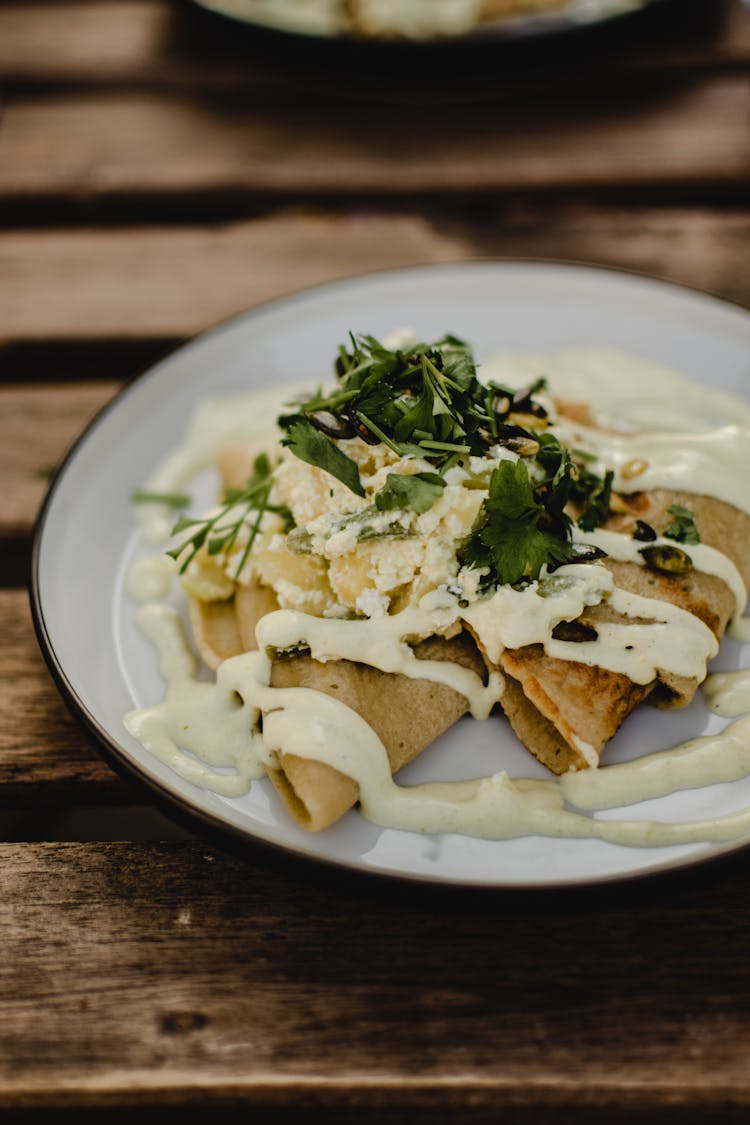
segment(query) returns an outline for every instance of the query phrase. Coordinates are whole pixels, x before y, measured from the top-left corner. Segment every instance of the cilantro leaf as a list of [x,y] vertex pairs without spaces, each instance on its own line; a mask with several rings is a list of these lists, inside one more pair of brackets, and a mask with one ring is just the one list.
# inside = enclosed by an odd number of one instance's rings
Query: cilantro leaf
[[409,509],[419,514],[429,510],[442,493],[445,486],[445,480],[437,474],[426,472],[409,475],[388,473],[384,487],[373,497],[378,510]]
[[[371,444],[384,443],[400,455],[418,455],[441,471],[465,454],[484,456],[492,445],[518,435],[519,427],[510,425],[513,434],[500,431],[512,409],[546,419],[546,407],[531,398],[540,382],[514,396],[497,395],[493,385],[480,383],[470,347],[455,336],[445,336],[434,344],[416,343],[401,349],[390,349],[370,335],[350,336],[349,345],[339,347],[335,367],[338,383],[329,393],[321,391],[314,398],[296,403],[297,413],[280,416],[279,424],[288,434],[300,420],[307,420],[326,435],[335,438],[357,435]],[[341,434],[332,432],[337,425]]]
[[675,504],[668,507],[668,513],[674,517],[673,522],[664,530],[664,537],[673,539],[678,542],[689,544],[698,544],[702,541],[696,527],[693,513],[683,505]]
[[536,579],[545,565],[551,568],[573,560],[577,552],[568,539],[568,528],[560,535],[546,529],[544,525],[549,521],[549,512],[536,497],[523,459],[516,462],[502,461],[492,473],[489,486],[489,494],[481,509],[471,534],[461,553],[461,562],[467,566],[488,568],[489,574],[485,584],[511,585]]
[[292,423],[282,444],[287,446],[300,460],[319,468],[338,479],[357,495],[364,497],[365,493],[356,463],[350,458],[329,439],[305,419],[301,418]]
[[585,531],[593,531],[605,521],[609,515],[611,500],[612,484],[614,476],[613,470],[608,470],[603,479],[585,470],[581,475],[590,486],[590,490],[582,511],[577,521],[579,527]]

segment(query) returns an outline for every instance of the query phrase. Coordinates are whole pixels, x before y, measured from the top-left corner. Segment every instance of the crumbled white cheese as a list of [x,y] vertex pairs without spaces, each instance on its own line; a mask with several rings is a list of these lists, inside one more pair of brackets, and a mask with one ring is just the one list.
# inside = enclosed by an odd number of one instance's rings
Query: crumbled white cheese
[[369,618],[377,618],[387,615],[389,607],[389,598],[385,595],[373,589],[365,589],[359,596],[356,601],[355,606],[356,610],[361,614]]

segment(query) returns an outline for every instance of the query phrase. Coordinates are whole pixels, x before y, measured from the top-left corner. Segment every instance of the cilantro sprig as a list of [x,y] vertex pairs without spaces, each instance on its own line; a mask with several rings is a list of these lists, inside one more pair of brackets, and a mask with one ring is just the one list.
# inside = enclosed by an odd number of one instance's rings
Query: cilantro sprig
[[185,507],[190,504],[190,496],[183,493],[173,493],[169,492],[161,493],[141,490],[134,492],[131,496],[131,501],[136,504],[158,504],[176,508]]
[[424,472],[410,475],[388,473],[384,485],[374,498],[376,508],[380,511],[399,509],[408,509],[420,514],[429,510],[442,493],[445,486],[445,480],[436,473]]
[[407,509],[420,513],[428,511],[443,490],[447,470],[471,456],[485,457],[492,446],[502,446],[520,455],[519,461],[502,461],[491,475],[488,496],[461,551],[462,564],[486,569],[483,584],[515,584],[536,579],[545,565],[549,570],[569,561],[601,557],[603,552],[574,545],[572,510],[583,530],[593,530],[609,516],[613,474],[597,475],[589,466],[586,454],[564,448],[549,429],[546,405],[535,396],[547,386],[543,377],[518,391],[494,382],[480,383],[470,346],[451,334],[432,344],[420,343],[401,349],[390,349],[372,336],[350,336],[349,345],[339,348],[336,364],[337,386],[294,404],[296,410],[277,419],[285,435],[282,442],[300,459],[331,474],[359,496],[364,496],[358,465],[337,442],[357,437],[371,445],[384,444],[400,457],[418,457],[436,470],[407,476],[391,473],[373,502],[378,511]]
[[[270,511],[282,516],[287,531],[294,523],[291,514],[287,506],[269,503],[273,481],[273,468],[267,454],[261,454],[255,459],[252,474],[243,489],[226,491],[219,511],[213,516],[195,519],[182,515],[172,530],[173,536],[192,529],[192,533],[166,553],[180,563],[180,574],[185,571],[198,552],[205,545],[210,556],[230,551],[236,542],[242,527],[249,527],[249,534],[234,575],[240,575],[259,532],[264,513]],[[248,525],[247,518],[251,512],[256,513],[252,523]]]
[[569,540],[569,528],[558,527],[551,531],[545,526],[550,511],[536,496],[524,461],[502,461],[493,472],[489,484],[489,495],[483,504],[469,538],[464,545],[459,557],[461,565],[487,570],[481,585],[513,585],[538,578],[544,565],[559,565],[573,560],[575,552]]
[[340,449],[334,459],[329,448],[337,438],[358,437],[371,444],[383,443],[400,456],[420,457],[442,473],[465,457],[485,455],[490,446],[518,441],[533,442],[535,437],[525,427],[506,421],[513,413],[546,419],[546,408],[534,396],[546,385],[542,378],[520,392],[492,382],[480,383],[470,347],[455,336],[447,335],[434,344],[419,343],[404,349],[390,349],[372,336],[351,336],[349,347],[340,347],[336,363],[337,385],[331,392],[318,394],[295,404],[296,412],[279,417],[279,424],[286,434],[284,441],[297,456],[330,472],[358,494],[361,484],[355,463]]
[[664,537],[669,538],[682,543],[695,545],[701,542],[700,536],[696,527],[694,515],[690,509],[678,504],[673,504],[668,509],[668,513],[674,517],[672,521],[664,532]]
[[576,523],[582,530],[593,531],[607,519],[610,509],[614,471],[607,470],[603,479],[585,467],[579,471],[571,489],[571,499],[582,507]]
[[356,463],[327,437],[304,418],[294,420],[289,426],[286,437],[282,441],[300,460],[324,470],[344,483],[352,492],[361,497],[366,496]]
[[[551,433],[542,436],[537,462],[545,474],[532,482],[525,459],[503,461],[494,469],[489,481],[489,493],[480,510],[471,533],[461,549],[459,560],[463,566],[485,569],[481,584],[485,587],[523,584],[537,579],[545,566],[549,571],[572,561],[593,561],[604,556],[604,552],[595,547],[582,547],[573,542],[574,524],[566,509],[570,500],[578,500],[579,471],[567,449]],[[601,493],[606,492],[607,484],[596,477]]]

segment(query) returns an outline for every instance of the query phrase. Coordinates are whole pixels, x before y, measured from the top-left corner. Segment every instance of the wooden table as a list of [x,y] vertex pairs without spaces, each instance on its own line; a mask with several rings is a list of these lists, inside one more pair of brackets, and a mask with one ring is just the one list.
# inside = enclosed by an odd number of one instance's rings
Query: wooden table
[[34,518],[51,467],[94,412],[130,377],[181,340],[253,303],[323,280],[389,266],[489,256],[564,258],[644,270],[749,304],[750,14],[739,2],[659,5],[642,18],[581,38],[475,51],[342,50],[241,31],[166,0],[6,0],[0,4],[0,67],[5,92],[0,130],[0,541],[0,811],[1,904],[0,1101],[4,1121],[84,1121],[441,1122],[746,1122],[750,1113],[750,873],[746,858],[645,884],[581,894],[447,893],[337,876],[259,850],[239,855],[168,820],[106,766],[60,700],[36,647],[23,587]]

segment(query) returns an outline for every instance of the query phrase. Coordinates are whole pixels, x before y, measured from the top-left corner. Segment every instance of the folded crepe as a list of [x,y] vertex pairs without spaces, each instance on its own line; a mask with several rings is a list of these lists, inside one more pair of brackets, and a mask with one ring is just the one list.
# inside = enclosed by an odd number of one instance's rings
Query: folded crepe
[[[646,686],[633,683],[627,676],[600,668],[548,656],[540,644],[503,652],[500,663],[507,680],[501,705],[519,739],[547,767],[557,774],[589,766],[582,747],[599,755],[624,720],[645,697],[659,707],[680,707],[689,704],[698,686],[698,680],[659,671],[656,679]],[[621,497],[627,510],[602,525],[606,529],[630,533],[637,519],[647,523],[660,534],[673,519],[667,510],[676,503],[691,510],[702,543],[719,550],[733,561],[746,585],[750,584],[750,517],[729,504],[703,496],[663,490]],[[673,604],[700,618],[720,641],[735,609],[735,598],[723,579],[694,570],[685,575],[666,575],[637,564],[606,559],[604,564],[612,571],[616,586],[626,591]],[[625,620],[603,604],[586,610],[577,622],[594,629],[600,621]]]
[[[277,688],[304,687],[330,695],[358,713],[369,724],[384,744],[393,773],[408,764],[469,710],[465,696],[447,685],[390,673],[347,660],[319,662],[306,655],[273,660],[270,685]],[[291,816],[302,826],[315,832],[334,823],[359,800],[358,783],[327,764],[280,751],[269,776]],[[230,656],[256,649],[255,628],[261,617],[279,607],[273,590],[256,584],[238,587],[233,600],[209,603],[190,598],[190,616],[196,643],[205,662],[213,669]],[[461,665],[486,678],[486,666],[472,638],[466,632],[452,638],[431,637],[413,646],[417,659],[450,661]]]
[[[681,707],[691,702],[699,681],[660,670],[652,683],[642,685],[607,669],[548,656],[541,644],[505,651],[499,662],[506,681],[501,706],[522,744],[554,774],[590,767],[592,755],[599,756],[627,716],[647,697],[659,707]],[[469,710],[462,694],[445,685],[382,672],[367,665],[344,660],[321,663],[306,655],[273,661],[271,680],[273,687],[307,687],[339,699],[365,719],[384,743],[393,773],[413,759]],[[729,504],[705,496],[664,490],[620,496],[624,510],[609,518],[602,528],[631,535],[638,520],[661,534],[673,520],[668,508],[677,504],[691,510],[702,543],[714,547],[733,561],[747,586],[750,582],[750,517]],[[617,587],[635,594],[672,603],[701,619],[720,641],[735,608],[735,596],[723,580],[695,569],[684,575],[668,575],[637,564],[605,559]],[[294,820],[312,831],[331,825],[359,800],[357,783],[326,764],[281,752],[270,778]],[[214,669],[227,657],[256,648],[255,628],[261,617],[279,607],[273,590],[255,583],[239,587],[229,601],[205,603],[190,599],[191,621],[198,648],[207,664]],[[414,647],[417,658],[457,662],[485,678],[488,665],[468,632],[449,639],[434,636]],[[250,471],[256,451],[239,445],[225,449],[219,466],[226,487],[240,487]],[[584,610],[577,623],[594,630],[600,621],[627,621],[604,603]],[[584,422],[591,423],[587,407],[581,407]],[[575,410],[567,403],[565,413],[575,417]]]

